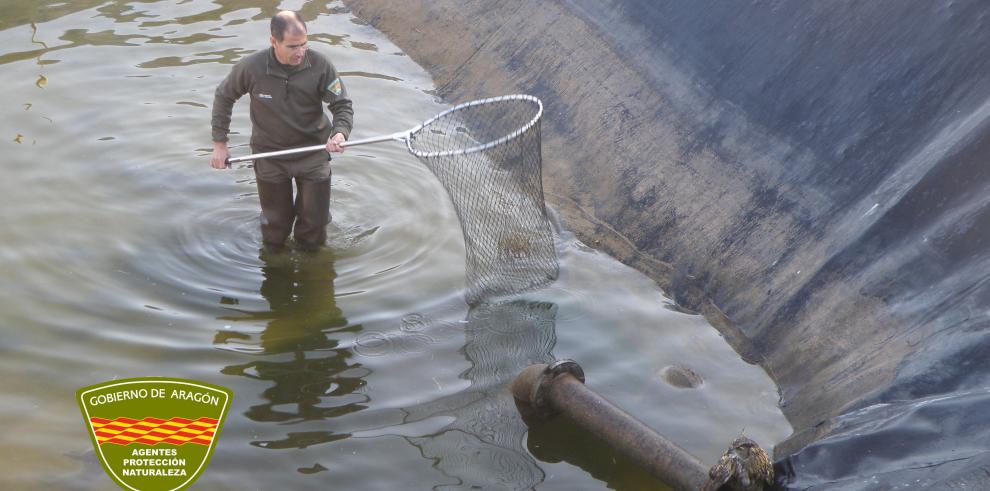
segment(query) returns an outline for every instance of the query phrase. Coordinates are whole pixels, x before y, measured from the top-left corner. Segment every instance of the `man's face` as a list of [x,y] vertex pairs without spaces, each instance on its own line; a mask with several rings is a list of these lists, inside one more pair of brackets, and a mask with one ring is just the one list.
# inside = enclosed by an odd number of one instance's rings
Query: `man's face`
[[299,65],[304,59],[307,47],[307,37],[305,33],[299,33],[293,34],[291,29],[285,33],[282,41],[278,41],[272,35],[271,42],[275,52],[275,55],[279,62],[288,65]]

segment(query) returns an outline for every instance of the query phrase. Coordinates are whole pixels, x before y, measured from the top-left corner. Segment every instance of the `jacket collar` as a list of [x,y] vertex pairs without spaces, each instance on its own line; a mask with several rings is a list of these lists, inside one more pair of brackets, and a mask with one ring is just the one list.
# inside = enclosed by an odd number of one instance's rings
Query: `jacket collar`
[[269,47],[267,61],[266,74],[275,77],[287,79],[292,75],[301,71],[311,68],[310,56],[308,50],[301,64],[288,70],[286,70],[284,65],[279,62],[275,56],[273,47]]

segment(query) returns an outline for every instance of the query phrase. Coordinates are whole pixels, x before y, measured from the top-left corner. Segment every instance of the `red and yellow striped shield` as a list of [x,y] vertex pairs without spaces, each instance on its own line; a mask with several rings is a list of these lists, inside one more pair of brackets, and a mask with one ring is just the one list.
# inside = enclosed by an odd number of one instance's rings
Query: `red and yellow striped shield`
[[209,446],[212,442],[218,423],[217,419],[202,417],[196,420],[174,417],[168,420],[150,417],[139,420],[123,417],[119,417],[112,420],[91,416],[90,421],[99,445],[109,444],[124,445],[134,444],[155,445],[161,443],[180,445],[188,443]]

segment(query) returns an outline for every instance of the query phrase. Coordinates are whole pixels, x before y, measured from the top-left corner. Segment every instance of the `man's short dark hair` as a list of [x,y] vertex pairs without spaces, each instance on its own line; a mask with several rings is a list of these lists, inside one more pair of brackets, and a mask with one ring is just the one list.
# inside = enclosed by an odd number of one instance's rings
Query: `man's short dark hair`
[[290,16],[277,14],[272,18],[270,28],[272,36],[279,42],[283,41],[287,31],[291,31],[296,34],[304,34],[307,32],[305,23],[298,12],[292,11]]

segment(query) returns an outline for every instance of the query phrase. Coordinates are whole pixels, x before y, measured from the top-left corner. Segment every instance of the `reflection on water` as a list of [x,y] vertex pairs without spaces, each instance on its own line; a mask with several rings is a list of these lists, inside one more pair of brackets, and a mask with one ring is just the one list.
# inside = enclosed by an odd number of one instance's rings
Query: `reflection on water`
[[535,458],[543,462],[554,463],[564,462],[580,468],[596,479],[606,483],[610,489],[618,489],[663,491],[670,489],[663,483],[659,482],[650,474],[610,448],[595,436],[581,430],[565,417],[558,417],[534,426],[528,434],[527,449]]
[[0,19],[0,31],[16,26],[44,22],[94,7],[106,2],[98,0],[75,0],[71,1],[53,0],[9,0],[4,2],[4,11]]
[[[263,320],[267,324],[254,343],[251,334],[230,330],[219,331],[213,341],[219,345],[245,344],[259,346],[259,350],[253,353],[260,360],[225,367],[221,373],[271,382],[272,386],[260,394],[267,403],[252,405],[244,415],[257,422],[292,422],[330,418],[367,408],[367,397],[354,392],[364,385],[363,377],[368,370],[350,360],[354,356],[349,349],[342,349],[334,336],[342,332],[361,331],[361,325],[349,325],[335,301],[333,283],[335,276],[332,251],[325,250],[312,254],[285,254],[263,257],[261,294],[268,301],[269,309],[261,312],[246,312],[242,315],[221,318],[230,322]],[[283,441],[260,441],[251,443],[266,448],[303,448],[309,445],[343,438],[348,435],[291,434]]]
[[466,488],[491,489],[530,489],[543,481],[544,475],[537,462],[524,448],[525,424],[516,416],[512,396],[506,385],[525,367],[535,363],[546,363],[554,360],[551,351],[556,342],[555,323],[556,306],[550,303],[518,300],[495,304],[482,303],[470,310],[464,327],[466,338],[462,351],[470,366],[462,376],[471,383],[468,388],[456,394],[404,409],[410,422],[440,415],[453,417],[455,421],[432,435],[408,439],[427,458],[435,460],[435,466],[447,476],[455,478]]
[[[744,364],[699,316],[671,310],[653,282],[582,245],[562,230],[556,245],[561,257],[561,278],[547,289],[469,310],[463,299],[465,253],[456,215],[437,180],[399,144],[356,148],[334,160],[330,248],[318,253],[259,257],[258,205],[253,173],[248,164],[225,172],[208,170],[206,155],[213,90],[235,61],[267,44],[269,17],[280,8],[299,8],[308,20],[314,48],[330,55],[346,79],[356,110],[355,138],[386,134],[412,127],[445,108],[431,97],[432,80],[393,45],[336,2],[107,0],[70,2],[10,0],[0,14],[0,65],[6,81],[0,142],[10,174],[1,182],[0,279],[0,419],[20,422],[3,433],[4,489],[111,489],[85,433],[73,396],[76,388],[115,378],[161,376],[196,379],[231,387],[235,397],[209,468],[196,484],[198,489],[343,489],[453,488],[518,489],[639,489],[657,486],[618,457],[559,421],[530,431],[521,422],[505,385],[524,366],[562,356],[580,361],[591,386],[707,461],[741,430],[769,447],[789,432],[776,406],[776,390],[760,369]],[[704,383],[691,390],[669,385],[656,375],[668,366],[684,366],[704,377]],[[245,102],[235,106],[231,148],[244,153],[250,129]]]

